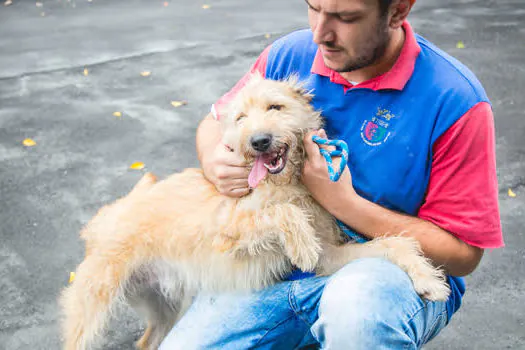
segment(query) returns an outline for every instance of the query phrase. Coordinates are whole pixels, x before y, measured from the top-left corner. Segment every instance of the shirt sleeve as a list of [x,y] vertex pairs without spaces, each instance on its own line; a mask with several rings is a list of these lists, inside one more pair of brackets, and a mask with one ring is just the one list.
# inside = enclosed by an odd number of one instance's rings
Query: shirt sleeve
[[260,55],[249,71],[236,83],[234,87],[213,104],[211,108],[211,112],[213,116],[216,120],[219,120],[221,116],[221,109],[231,101],[234,97],[246,84],[250,78],[252,74],[258,72],[264,77],[266,77],[266,71],[268,56],[271,46],[268,46]]
[[470,245],[482,248],[498,248],[504,246],[501,227],[498,199],[498,185],[496,171],[495,140],[494,120],[491,107],[488,103],[482,102],[474,106],[442,135],[437,139],[433,146],[432,166],[427,194],[424,202],[419,211],[418,216],[435,224],[454,235],[461,240]]

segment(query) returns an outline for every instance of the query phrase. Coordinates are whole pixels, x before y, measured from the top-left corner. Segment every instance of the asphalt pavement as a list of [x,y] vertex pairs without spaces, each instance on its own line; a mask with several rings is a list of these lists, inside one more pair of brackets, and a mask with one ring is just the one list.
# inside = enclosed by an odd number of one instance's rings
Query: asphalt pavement
[[[68,275],[82,259],[84,249],[77,233],[100,206],[127,192],[147,169],[162,177],[190,166],[197,166],[194,137],[199,120],[209,111],[209,106],[239,79],[267,44],[293,30],[307,27],[306,6],[302,0],[174,0],[165,2],[154,0],[55,0],[51,1],[1,0],[0,7],[0,349],[59,349],[57,295],[67,283]],[[467,278],[468,290],[462,308],[447,327],[426,349],[525,349],[525,0],[418,0],[409,19],[415,30],[469,66],[483,83],[493,104],[496,122],[498,174],[501,212],[506,248],[487,251],[479,268]],[[123,310],[117,315],[102,349],[129,349],[140,334],[142,325],[131,311]],[[136,161],[144,164],[144,169],[129,169]]]

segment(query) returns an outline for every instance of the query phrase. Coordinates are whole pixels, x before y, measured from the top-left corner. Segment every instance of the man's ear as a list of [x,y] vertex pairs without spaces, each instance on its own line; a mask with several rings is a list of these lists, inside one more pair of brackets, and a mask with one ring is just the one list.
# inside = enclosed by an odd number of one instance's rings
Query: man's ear
[[389,11],[389,24],[390,28],[395,29],[401,27],[411,10],[412,2],[409,0],[395,0],[391,5]]

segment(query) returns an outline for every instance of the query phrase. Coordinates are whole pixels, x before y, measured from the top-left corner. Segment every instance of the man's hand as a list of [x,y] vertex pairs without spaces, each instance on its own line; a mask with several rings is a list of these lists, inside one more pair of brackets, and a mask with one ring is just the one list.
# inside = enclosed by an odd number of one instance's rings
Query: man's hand
[[[326,161],[320,152],[320,147],[330,151],[335,150],[335,147],[326,145],[319,145],[312,141],[312,136],[316,135],[323,138],[327,138],[326,132],[322,129],[308,133],[303,140],[307,156],[304,166],[302,177],[302,181],[318,202],[329,211],[330,206],[334,206],[334,201],[343,196],[355,196],[355,191],[352,185],[352,180],[348,167],[345,168],[340,178],[337,182],[332,182],[329,177],[327,165]],[[341,160],[336,156],[333,160],[334,169],[338,169]]]
[[215,185],[220,194],[236,198],[242,197],[250,192],[248,181],[249,170],[244,162],[244,159],[233,152],[224,144],[219,143],[211,153],[202,155],[201,164],[206,178]]
[[219,193],[231,197],[241,197],[249,193],[248,177],[249,173],[249,169],[247,169],[243,159],[235,153],[231,152],[231,149],[222,143],[222,134],[219,122],[209,113],[200,124],[197,130],[196,141],[198,157],[205,176],[210,182],[214,184]]

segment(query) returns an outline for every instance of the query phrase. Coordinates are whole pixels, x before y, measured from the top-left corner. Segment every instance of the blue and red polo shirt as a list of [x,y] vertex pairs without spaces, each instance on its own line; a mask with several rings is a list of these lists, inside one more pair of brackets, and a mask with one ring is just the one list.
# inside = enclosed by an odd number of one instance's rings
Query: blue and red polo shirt
[[[470,245],[485,248],[503,247],[498,200],[495,153],[495,137],[493,116],[489,100],[479,81],[467,67],[420,36],[414,34],[409,22],[403,24],[405,41],[400,55],[392,68],[382,75],[354,85],[326,66],[309,29],[296,31],[276,41],[264,50],[250,70],[233,88],[212,106],[212,114],[219,119],[221,109],[245,84],[252,73],[259,72],[266,78],[279,80],[295,74],[314,92],[313,106],[322,113],[328,138],[345,140],[349,147],[349,166],[354,187],[359,195],[384,207],[428,220]],[[459,308],[465,289],[463,278],[449,276],[452,293],[447,305],[449,316]]]

